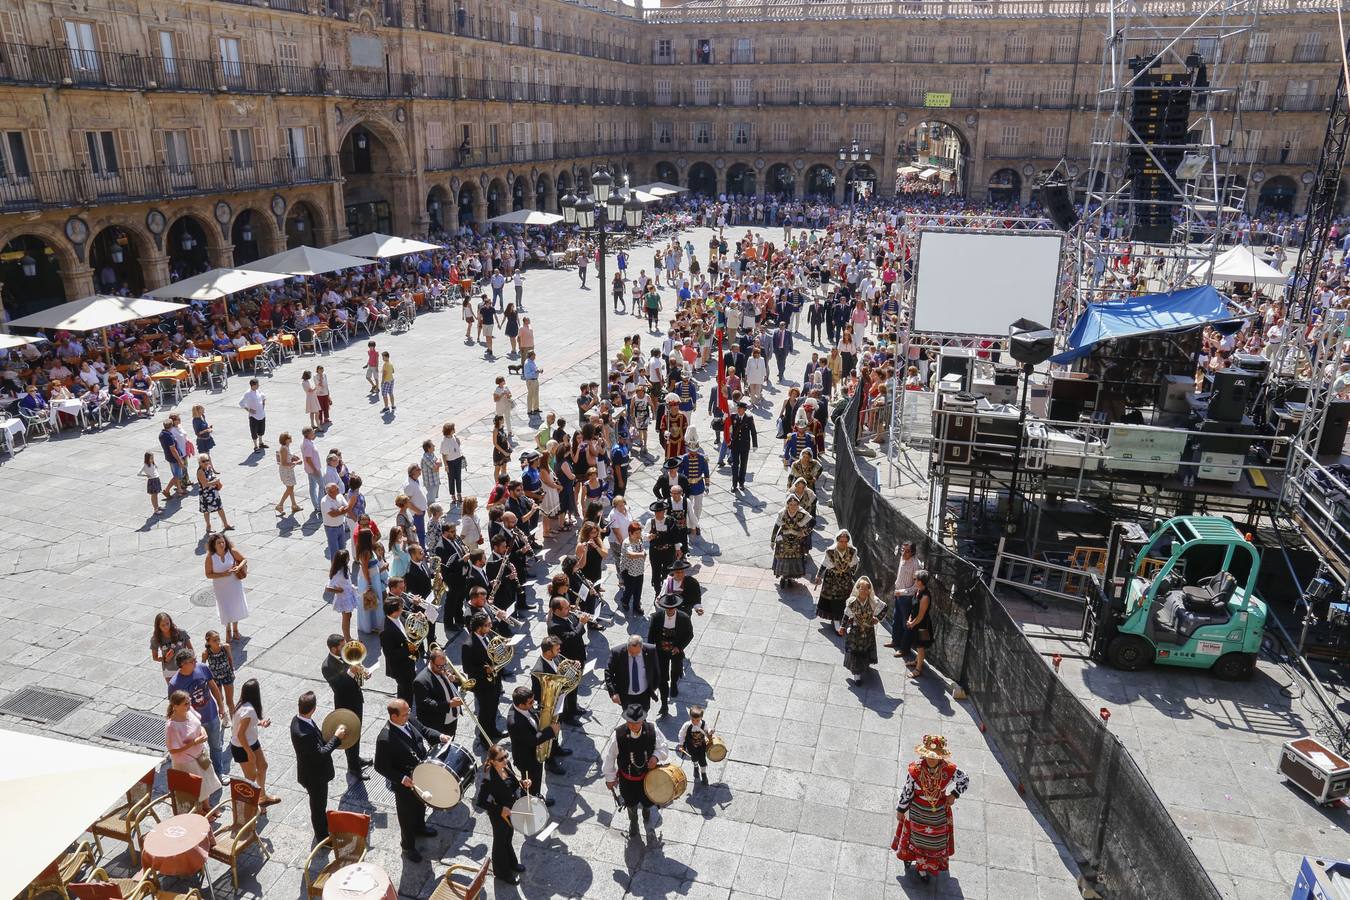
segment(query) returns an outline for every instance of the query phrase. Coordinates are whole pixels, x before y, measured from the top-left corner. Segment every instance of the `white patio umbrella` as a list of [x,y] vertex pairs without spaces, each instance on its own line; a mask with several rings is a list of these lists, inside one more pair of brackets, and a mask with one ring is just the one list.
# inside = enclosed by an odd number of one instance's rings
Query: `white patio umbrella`
[[12,349],[26,345],[41,342],[42,338],[33,337],[0,333],[0,350],[5,350]]
[[324,248],[327,252],[346,254],[373,259],[389,258],[418,252],[440,250],[440,245],[412,239],[392,236],[379,233],[369,233]]
[[172,313],[186,308],[185,304],[167,302],[162,300],[105,295],[95,295],[63,304],[11,321],[10,327],[49,329],[83,332],[98,331],[102,333],[105,361],[111,363],[106,331],[111,326]]
[[488,223],[493,224],[528,226],[543,226],[556,224],[564,221],[561,215],[533,210],[522,209],[507,213],[488,219]]
[[148,292],[148,297],[177,298],[192,300],[212,300],[260,285],[284,280],[288,275],[244,269],[217,268]]
[[660,181],[638,186],[636,190],[656,195],[660,197],[676,195],[687,192],[688,189]]
[[299,246],[250,263],[248,267],[250,271],[274,273],[291,276],[308,276],[328,273],[347,269],[372,265],[372,260],[327,249],[320,249],[307,246]]
[[5,840],[0,842],[0,896],[24,896],[26,886],[107,810],[124,799],[128,789],[157,766],[163,758],[7,730],[0,732],[0,755],[6,762],[0,769],[0,815],[6,821],[23,824],[9,829]]

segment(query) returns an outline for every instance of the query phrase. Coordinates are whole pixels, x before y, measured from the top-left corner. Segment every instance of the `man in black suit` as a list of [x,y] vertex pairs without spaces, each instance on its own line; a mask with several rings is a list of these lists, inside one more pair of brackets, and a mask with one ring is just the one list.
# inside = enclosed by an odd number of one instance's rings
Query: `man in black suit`
[[[552,674],[559,674],[560,664],[564,658],[560,651],[561,643],[557,637],[549,634],[541,643],[541,652],[531,670],[531,688],[537,704],[542,698],[542,681],[534,676],[539,673]],[[580,727],[581,722],[577,713],[575,697],[577,692],[575,689],[564,694],[557,721]],[[554,741],[552,756],[571,756],[573,751],[562,746],[560,741]],[[571,711],[569,716],[569,699]]]
[[[332,690],[335,709],[346,709],[352,711],[359,719],[363,719],[363,690],[352,674],[351,669],[341,658],[341,649],[345,642],[341,634],[330,634],[327,640],[328,653],[321,667],[321,674]],[[372,760],[360,757],[358,741],[345,751],[349,776],[368,781],[369,775],[363,771],[372,764]]]
[[416,699],[416,716],[419,723],[440,733],[452,737],[456,735],[458,721],[464,702],[456,681],[450,674],[447,657],[443,649],[438,648],[430,654],[427,665],[414,679],[414,692]]
[[681,473],[681,461],[677,458],[671,458],[664,461],[662,473],[658,476],[653,486],[653,495],[660,500],[669,501],[672,483],[678,483],[688,494],[689,482]]
[[406,593],[404,596],[405,604],[419,602],[411,598],[421,598],[421,611],[428,613],[429,627],[426,642],[427,648],[440,643],[437,634],[436,622],[441,608],[434,603],[434,585],[432,575],[435,559],[428,560],[426,553],[419,544],[413,542],[408,544],[410,564],[405,576]]
[[671,697],[678,697],[678,682],[684,671],[684,652],[693,639],[692,619],[680,607],[683,599],[680,594],[672,592],[661,597],[658,602],[660,608],[653,612],[648,621],[648,640],[656,647],[657,673],[657,686],[661,696],[661,717],[669,715],[668,705]]
[[[531,780],[530,794],[542,798],[543,764],[537,758],[538,747],[545,742],[555,739],[561,727],[556,721],[546,728],[539,727],[534,695],[530,688],[522,685],[515,688],[512,695],[512,706],[507,715],[508,732],[514,764],[521,777]],[[550,757],[549,770],[557,775],[564,772],[563,767]],[[553,798],[544,800],[547,806],[554,806]]]
[[743,379],[748,355],[738,343],[732,343],[723,355],[724,366],[727,371],[734,371],[738,378]]
[[640,635],[630,635],[626,645],[612,651],[606,668],[605,687],[612,701],[623,708],[636,703],[645,711],[649,709],[653,695],[658,687],[658,671],[655,647],[645,644]]
[[386,621],[380,636],[381,651],[387,674],[396,681],[396,696],[410,704],[414,701],[413,683],[416,673],[415,654],[409,648],[409,641],[402,622],[402,602],[395,597],[384,601]]
[[737,401],[737,408],[732,418],[730,440],[732,459],[732,490],[744,489],[750,451],[752,447],[757,448],[757,434],[753,418],[748,414],[749,402],[743,399]]
[[374,761],[375,770],[386,779],[395,798],[403,855],[414,864],[423,861],[415,842],[418,836],[434,836],[437,832],[425,823],[426,805],[416,791],[411,776],[417,765],[426,760],[434,746],[449,743],[450,738],[411,720],[409,703],[396,697],[387,703],[389,719],[377,739]]
[[820,344],[822,327],[826,319],[827,310],[817,297],[808,308],[807,315],[810,334],[810,340],[813,345]]
[[[461,668],[465,677],[475,680],[473,691],[476,703],[476,716],[483,731],[493,743],[502,735],[497,726],[497,708],[502,694],[501,673],[492,671],[488,653],[488,642],[492,632],[491,624],[486,614],[477,612],[470,620],[471,635],[464,645],[462,651]],[[477,739],[482,740],[482,733]]]
[[468,549],[458,535],[456,522],[447,522],[442,525],[442,539],[434,554],[439,560],[431,560],[435,564],[439,561],[442,578],[446,587],[442,608],[442,618],[445,625],[447,644],[452,638],[452,631],[462,627],[464,622],[463,608],[467,593]]
[[339,725],[332,740],[324,740],[320,726],[312,718],[318,703],[315,694],[310,690],[299,696],[298,713],[291,721],[290,734],[297,761],[296,780],[308,793],[311,820],[316,842],[329,837],[326,814],[329,785],[335,776],[331,755],[345,736],[347,727]]
[[771,338],[771,345],[777,368],[777,377],[780,382],[784,380],[786,362],[790,353],[793,352],[793,338],[784,320],[781,319]]
[[[555,596],[550,603],[550,613],[547,623],[548,638],[542,643],[541,658],[549,662],[545,671],[556,671],[556,659],[562,657],[584,664],[586,659],[585,625],[580,616],[572,613],[569,599],[565,596]],[[567,693],[563,705],[562,720],[574,725],[580,725],[577,694],[575,690]],[[549,637],[556,641],[557,653],[549,653]],[[537,663],[533,671],[541,671]]]

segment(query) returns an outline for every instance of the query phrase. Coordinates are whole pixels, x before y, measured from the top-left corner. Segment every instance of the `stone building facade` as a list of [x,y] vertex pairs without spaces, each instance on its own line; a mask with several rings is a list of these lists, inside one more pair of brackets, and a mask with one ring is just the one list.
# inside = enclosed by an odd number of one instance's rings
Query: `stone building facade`
[[[1101,21],[1065,14],[1072,0],[998,0],[819,6],[685,6],[638,10],[613,0],[488,2],[481,0],[184,0],[170,4],[138,0],[0,0],[0,283],[9,316],[115,285],[143,291],[205,266],[239,265],[299,243],[321,245],[367,230],[422,234],[520,208],[556,210],[559,196],[601,163],[630,174],[636,183],[660,179],[704,191],[844,194],[851,180],[867,174],[883,196],[895,189],[896,172],[917,149],[959,157],[961,192],[983,198],[993,186],[1025,200],[1034,175],[1063,156],[1085,170],[1101,56]],[[1223,102],[1242,106],[1243,170],[1267,200],[1297,204],[1314,167],[1338,68],[1332,13],[1266,13],[1249,37],[1247,86]],[[854,140],[871,152],[870,173],[837,164],[837,148]]]

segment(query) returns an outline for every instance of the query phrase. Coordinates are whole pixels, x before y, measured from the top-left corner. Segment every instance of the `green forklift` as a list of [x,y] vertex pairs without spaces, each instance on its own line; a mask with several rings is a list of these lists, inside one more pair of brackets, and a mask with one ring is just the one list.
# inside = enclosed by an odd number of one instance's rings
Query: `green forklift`
[[1233,680],[1248,678],[1254,672],[1267,618],[1267,605],[1254,594],[1261,561],[1256,548],[1225,518],[1206,516],[1180,516],[1160,523],[1149,536],[1135,523],[1117,522],[1112,526],[1103,579],[1085,607],[1084,630],[1091,658],[1131,672],[1153,663],[1212,670],[1218,677]]

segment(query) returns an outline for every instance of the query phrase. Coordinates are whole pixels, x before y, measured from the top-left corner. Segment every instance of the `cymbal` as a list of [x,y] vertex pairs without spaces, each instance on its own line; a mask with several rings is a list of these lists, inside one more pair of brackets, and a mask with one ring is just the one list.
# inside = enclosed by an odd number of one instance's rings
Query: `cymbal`
[[339,745],[340,749],[346,750],[357,744],[360,738],[361,730],[361,720],[353,711],[346,709],[335,709],[327,715],[322,724],[321,731],[326,740],[331,740],[335,734],[339,726],[346,725],[346,732]]

